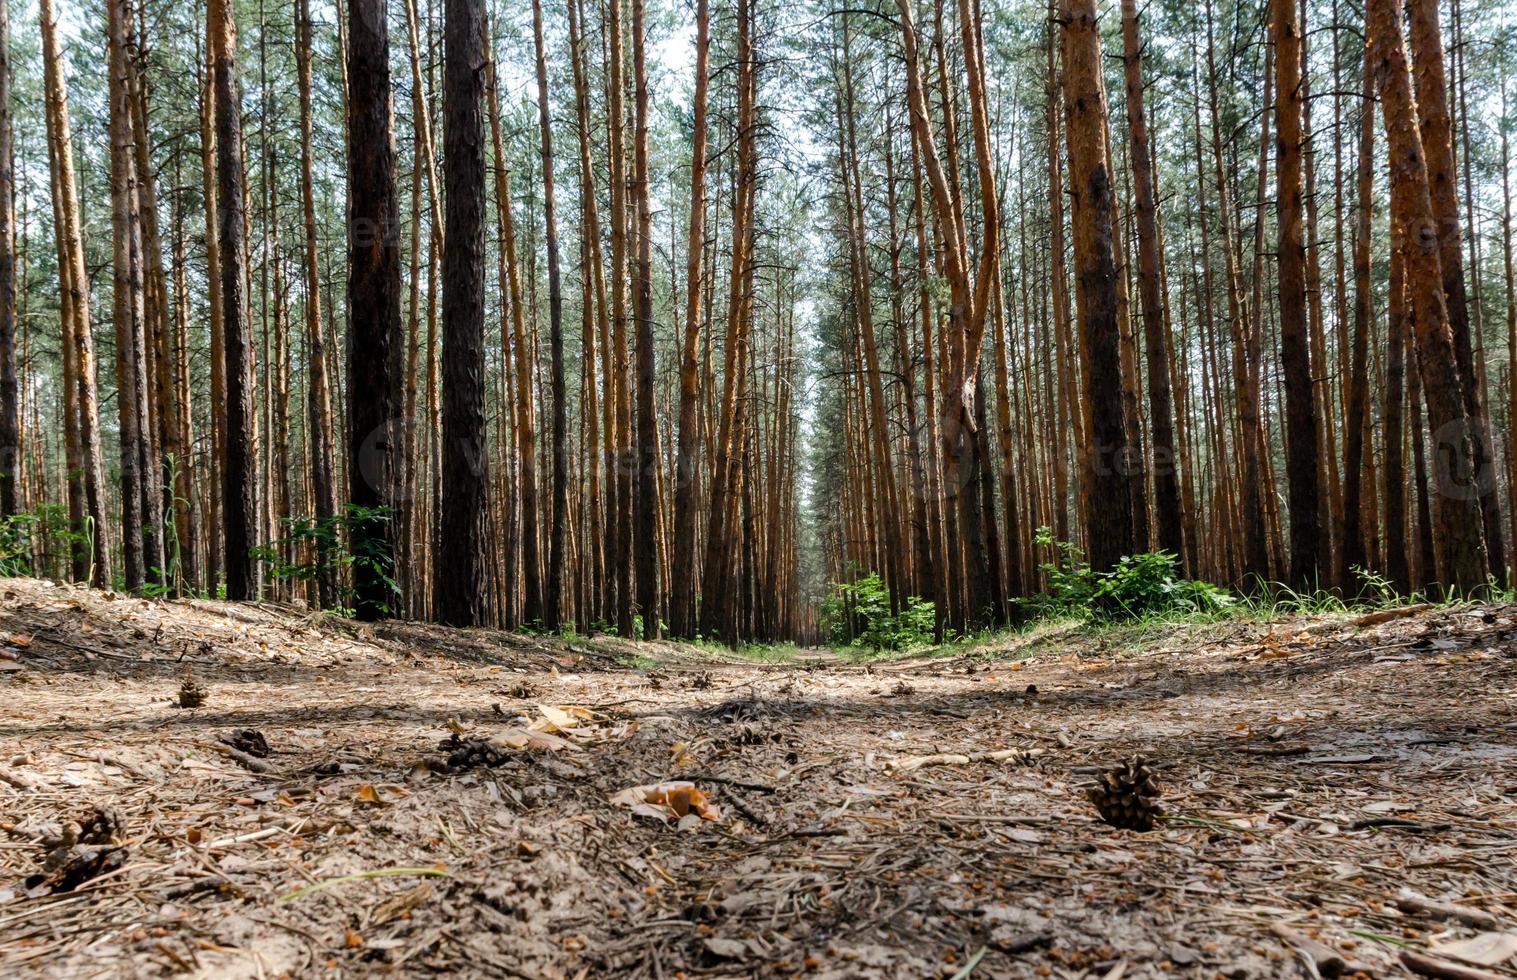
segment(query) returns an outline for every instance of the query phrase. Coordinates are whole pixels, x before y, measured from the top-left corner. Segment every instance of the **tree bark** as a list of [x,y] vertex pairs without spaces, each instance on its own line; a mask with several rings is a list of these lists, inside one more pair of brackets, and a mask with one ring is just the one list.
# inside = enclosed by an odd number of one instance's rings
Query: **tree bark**
[[1096,572],[1113,569],[1132,541],[1129,481],[1122,465],[1127,451],[1122,402],[1121,367],[1116,302],[1116,270],[1112,233],[1114,213],[1111,184],[1104,151],[1107,111],[1101,79],[1101,42],[1094,0],[1061,0],[1064,98],[1073,220],[1077,310],[1083,359],[1086,363],[1085,426],[1090,438],[1083,466],[1091,500],[1086,531],[1088,561]]
[[692,638],[696,627],[696,497],[700,482],[700,434],[698,430],[699,370],[698,362],[701,321],[702,260],[705,247],[705,177],[706,171],[708,62],[710,41],[708,0],[697,0],[689,211],[686,244],[684,335],[681,360],[675,500],[674,553],[671,574],[670,632],[676,637]]
[[1403,230],[1407,280],[1411,295],[1409,333],[1415,339],[1433,443],[1436,526],[1437,580],[1446,592],[1481,594],[1486,590],[1488,566],[1471,441],[1474,436],[1462,393],[1455,341],[1451,331],[1440,260],[1440,237],[1433,207],[1424,146],[1417,130],[1417,104],[1413,98],[1399,6],[1395,0],[1368,0],[1367,17],[1390,153],[1393,196],[1403,208],[1394,220]]
[[648,142],[649,134],[649,96],[645,57],[644,0],[632,0],[633,28],[633,58],[635,90],[634,172],[632,185],[637,227],[635,291],[637,384],[637,467],[638,481],[636,541],[638,596],[644,639],[656,639],[660,634],[660,561],[657,522],[659,510],[659,471],[653,324],[652,269],[652,218],[649,182]]
[[9,49],[9,16],[7,6],[0,3],[0,522],[18,512],[18,490],[24,454],[20,390],[17,372],[16,329],[16,279],[14,210],[15,192],[11,111],[10,107],[12,70]]
[[485,61],[484,10],[481,0],[447,0],[444,35],[444,219],[442,339],[442,461],[438,543],[433,566],[433,612],[438,622],[458,626],[478,626],[490,623],[487,518],[488,458],[486,454],[484,332],[484,220],[485,198],[483,121],[481,117]]
[[[1374,146],[1374,84],[1372,63],[1367,56],[1364,63],[1363,98],[1358,151],[1357,199],[1352,260],[1354,280],[1353,333],[1345,428],[1344,536],[1338,580],[1342,587],[1348,590],[1354,568],[1367,566],[1361,496],[1364,465],[1364,426],[1368,408],[1368,339],[1373,310],[1371,279],[1371,237],[1373,220]],[[1390,354],[1399,372],[1401,355],[1400,337],[1392,337]],[[1397,393],[1395,410],[1398,421],[1394,451],[1400,460],[1400,397]],[[1387,466],[1391,457],[1391,435],[1387,412]],[[1387,502],[1387,521],[1402,507],[1393,507]],[[1393,245],[1392,264],[1399,264],[1398,245]],[[1401,494],[1405,488],[1387,485],[1387,491]],[[1400,287],[1399,276],[1392,275],[1392,289]],[[1399,314],[1400,296],[1392,302]],[[1404,539],[1399,548],[1404,564]],[[1404,523],[1404,513],[1393,518]]]
[[348,453],[349,503],[359,509],[350,522],[350,549],[354,557],[354,610],[360,618],[373,620],[395,612],[397,598],[391,584],[394,546],[389,513],[393,483],[393,444],[399,404],[393,354],[401,341],[399,223],[394,181],[395,153],[392,135],[388,30],[385,0],[348,0],[346,67],[350,90],[347,105],[349,243]]
[[[313,180],[314,148],[312,116],[312,44],[309,0],[298,0],[296,48],[300,106],[301,154],[301,189],[305,244],[304,258],[306,322],[309,372],[307,418],[312,489],[315,517],[328,522],[337,516],[337,496],[333,468],[334,442],[330,382],[328,378],[319,283],[319,245]],[[318,556],[320,567],[316,580],[319,607],[330,608],[338,603],[337,555],[329,553]]]
[[1169,369],[1169,353],[1159,239],[1155,185],[1144,104],[1144,91],[1136,0],[1121,0],[1127,111],[1130,137],[1130,153],[1136,202],[1139,263],[1139,285],[1148,373],[1149,418],[1157,539],[1158,548],[1182,556],[1185,552],[1183,537],[1178,469],[1179,460],[1174,435],[1174,414]]
[[1307,316],[1306,277],[1306,250],[1302,225],[1302,32],[1297,16],[1297,0],[1271,0],[1276,77],[1277,134],[1276,201],[1278,242],[1277,247],[1282,363],[1286,395],[1287,475],[1290,518],[1290,586],[1308,593],[1319,588],[1323,569],[1320,557],[1321,527],[1319,509],[1318,439]]
[[98,409],[97,369],[89,302],[89,281],[85,266],[83,231],[73,160],[71,127],[52,0],[39,0],[39,18],[41,26],[49,154],[54,177],[53,196],[54,226],[58,242],[60,283],[67,298],[64,312],[70,322],[65,334],[70,342],[76,390],[79,453],[89,527],[77,522],[73,530],[94,540],[93,553],[77,552],[76,573],[92,563],[85,577],[99,587],[110,583],[113,570],[114,523],[109,519]]
[[143,247],[128,62],[128,34],[131,15],[126,0],[108,0],[110,178],[113,246],[112,255],[117,386],[120,435],[123,520],[124,581],[128,590],[138,590],[151,581],[162,583],[164,572],[161,487],[153,445],[143,274]]
[[[1462,238],[1443,46],[1439,25],[1437,0],[1410,0],[1406,6],[1415,81],[1416,108],[1438,246],[1442,286],[1452,335],[1464,412],[1469,418],[1473,470],[1460,478],[1468,481],[1466,491],[1478,496],[1490,573],[1504,579],[1507,571],[1490,431],[1485,402],[1483,374],[1475,360],[1461,248]],[[1426,390],[1430,413],[1435,400],[1430,387]]]

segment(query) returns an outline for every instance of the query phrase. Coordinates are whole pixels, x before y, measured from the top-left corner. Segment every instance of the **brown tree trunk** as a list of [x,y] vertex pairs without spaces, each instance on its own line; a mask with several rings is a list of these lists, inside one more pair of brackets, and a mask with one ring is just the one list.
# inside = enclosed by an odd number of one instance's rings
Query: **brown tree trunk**
[[523,618],[528,624],[542,622],[542,578],[537,471],[537,446],[535,408],[532,392],[532,362],[525,329],[525,306],[517,257],[517,248],[508,170],[505,162],[503,137],[499,114],[499,91],[492,82],[490,97],[490,122],[495,163],[495,180],[499,230],[502,241],[505,285],[511,319],[511,345],[514,351],[514,407],[519,490],[521,500],[519,537],[523,570]]
[[[1368,339],[1373,310],[1371,279],[1371,238],[1373,219],[1374,136],[1373,63],[1365,57],[1363,86],[1364,94],[1358,149],[1357,202],[1352,260],[1354,279],[1353,333],[1347,403],[1344,502],[1345,517],[1341,564],[1337,577],[1341,587],[1349,589],[1354,568],[1367,566],[1361,495],[1364,464],[1364,424],[1368,409]],[[1397,393],[1395,409],[1397,421],[1394,452],[1400,460],[1400,397]],[[1399,336],[1392,337],[1390,355],[1400,370],[1401,342]],[[1389,467],[1392,447],[1387,403],[1387,431],[1386,462]],[[1388,501],[1386,519],[1404,522],[1404,514],[1395,515]],[[1393,245],[1392,265],[1400,266],[1399,245]],[[1404,488],[1387,483],[1387,492],[1403,493]],[[1400,295],[1393,297],[1392,307],[1400,314]],[[1391,288],[1398,289],[1400,276],[1393,274]],[[1404,571],[1404,539],[1399,548]]]
[[[305,312],[308,354],[308,407],[309,453],[314,511],[317,519],[330,520],[337,515],[337,496],[333,468],[334,444],[330,382],[328,378],[319,284],[319,250],[313,175],[314,149],[312,111],[311,17],[308,0],[298,0],[296,48],[300,106],[301,154],[301,189],[305,244]],[[316,578],[318,605],[329,609],[339,602],[336,554],[320,555],[320,569]]]
[[1086,373],[1085,412],[1089,443],[1083,465],[1091,502],[1085,536],[1090,567],[1100,572],[1114,568],[1132,540],[1130,485],[1121,463],[1127,449],[1122,403],[1121,367],[1116,302],[1116,267],[1112,234],[1114,214],[1111,183],[1104,151],[1107,115],[1101,76],[1101,42],[1094,0],[1061,0],[1064,93],[1075,250],[1077,314]]
[[[1388,302],[1386,377],[1383,407],[1384,429],[1384,494],[1386,541],[1386,575],[1400,594],[1409,595],[1414,587],[1407,543],[1407,482],[1405,470],[1405,452],[1406,360],[1409,355],[1415,359],[1407,332],[1404,232],[1393,225],[1391,230]],[[1369,94],[1374,92],[1373,63],[1367,58],[1365,84]],[[1412,413],[1411,421],[1418,433],[1419,458],[1415,461],[1420,474],[1420,413],[1419,409]],[[1363,111],[1372,127],[1375,109],[1373,98],[1366,97]],[[1397,190],[1392,186],[1391,212],[1398,213],[1403,210],[1396,199]]]
[[1166,326],[1154,176],[1143,99],[1142,69],[1136,0],[1121,0],[1127,109],[1130,137],[1130,153],[1136,197],[1140,295],[1148,373],[1149,419],[1157,538],[1158,547],[1179,556],[1184,553],[1178,470],[1179,457],[1174,440],[1174,414],[1169,369],[1169,346]]
[[393,441],[400,404],[393,356],[401,343],[399,223],[394,181],[395,154],[392,136],[388,32],[385,0],[348,0],[346,68],[349,85],[347,112],[349,220],[348,478],[350,503],[361,509],[350,525],[350,549],[354,556],[354,609],[359,618],[375,619],[394,613],[398,597],[390,585],[394,551],[391,516],[380,509],[389,507],[393,485]]
[[680,369],[680,392],[678,426],[678,456],[675,479],[673,557],[671,576],[670,632],[677,637],[693,637],[696,626],[696,498],[700,482],[700,437],[697,418],[700,374],[698,361],[701,319],[702,260],[705,246],[705,184],[707,141],[707,116],[708,62],[710,42],[708,0],[697,0],[690,186],[690,204],[686,245],[684,336]]
[[612,255],[611,294],[612,322],[612,383],[615,401],[615,431],[612,440],[615,478],[613,534],[616,593],[616,625],[619,636],[631,638],[634,631],[633,561],[633,484],[636,477],[633,438],[632,379],[628,356],[627,331],[629,209],[625,154],[624,55],[622,0],[613,0],[606,6],[608,111],[607,118],[610,186],[610,239]]
[[11,112],[11,64],[9,50],[9,14],[4,5],[0,3],[0,522],[18,512],[18,490],[25,453],[21,417],[21,397],[17,371],[16,328],[16,298],[14,204],[15,198]]
[[229,0],[210,0],[208,14],[216,128],[218,185],[218,242],[220,246],[222,315],[224,335],[226,397],[226,434],[222,489],[226,587],[228,599],[257,599],[261,592],[261,569],[253,553],[258,541],[258,440],[254,398],[256,381],[253,359],[253,338],[248,309],[244,209],[244,177],[240,106],[235,70],[236,32]]
[[[1489,423],[1486,411],[1482,370],[1476,364],[1461,249],[1462,239],[1444,57],[1444,49],[1439,26],[1437,0],[1411,0],[1406,5],[1415,80],[1415,100],[1435,231],[1438,237],[1439,266],[1449,325],[1452,335],[1464,412],[1469,419],[1473,470],[1458,477],[1467,484],[1460,492],[1476,494],[1481,514],[1490,573],[1505,579],[1506,561]],[[1435,398],[1431,385],[1426,390],[1430,414],[1434,411]]]
[[644,0],[632,0],[633,59],[635,88],[634,172],[631,186],[637,231],[634,288],[636,327],[637,415],[637,469],[638,481],[636,538],[638,601],[645,639],[656,639],[660,634],[660,568],[657,517],[659,510],[659,471],[653,328],[652,265],[652,217],[648,171],[649,99],[644,47]]
[[[1238,439],[1241,462],[1238,493],[1243,535],[1242,574],[1254,588],[1269,578],[1269,538],[1264,500],[1267,489],[1260,457],[1266,441],[1260,414],[1259,379],[1252,367],[1252,351],[1260,345],[1257,332],[1250,329],[1243,297],[1227,168],[1222,149],[1222,126],[1218,103],[1218,77],[1212,33],[1212,4],[1207,0],[1207,48],[1208,98],[1211,120],[1214,173],[1226,271],[1226,284],[1239,433]],[[1266,76],[1266,87],[1272,84],[1272,76]]]
[[484,305],[484,221],[485,199],[483,121],[481,117],[485,60],[484,11],[481,0],[447,0],[444,35],[444,150],[445,208],[443,260],[442,361],[442,471],[438,512],[439,534],[433,569],[433,614],[440,623],[459,626],[484,626],[491,621],[488,563],[487,509],[488,467],[485,420]]
[[1367,19],[1390,150],[1393,197],[1403,207],[1394,222],[1403,228],[1407,279],[1411,295],[1409,334],[1415,339],[1435,458],[1437,581],[1446,590],[1473,595],[1485,592],[1489,567],[1483,537],[1482,518],[1471,442],[1475,435],[1462,393],[1455,341],[1451,331],[1440,260],[1440,243],[1422,141],[1417,130],[1417,104],[1413,98],[1399,6],[1394,0],[1368,0]]
[[1320,557],[1321,528],[1319,507],[1318,434],[1315,411],[1306,298],[1306,251],[1302,225],[1302,32],[1297,17],[1297,0],[1271,0],[1276,77],[1278,272],[1282,365],[1286,396],[1287,476],[1290,516],[1290,586],[1307,592],[1317,589],[1324,571]]
[[161,487],[153,447],[147,340],[144,303],[143,252],[128,62],[128,34],[131,15],[126,0],[110,0],[108,5],[110,176],[112,221],[114,316],[122,482],[124,577],[127,589],[136,591],[150,581],[161,582],[164,572]]
[[224,329],[221,290],[221,254],[218,225],[219,206],[217,200],[215,90],[213,63],[210,47],[212,25],[207,15],[203,77],[200,81],[200,127],[207,299],[210,340],[211,448],[207,477],[210,488],[208,567],[207,579],[213,594],[223,577],[225,565],[223,521],[224,505],[222,499],[226,436],[226,401]]
[[1504,123],[1507,118],[1507,103],[1505,86],[1503,86],[1502,102],[1501,151],[1503,214],[1502,243],[1508,349],[1507,372],[1508,418],[1507,445],[1509,516],[1512,522],[1512,545],[1517,549],[1517,277],[1514,273],[1513,206],[1510,180],[1511,162],[1509,133]]
[[724,636],[733,639],[727,628],[731,606],[732,522],[728,512],[738,494],[736,455],[740,427],[738,394],[743,353],[746,347],[751,297],[748,293],[752,209],[756,159],[753,103],[756,66],[752,41],[751,8],[750,0],[739,0],[737,32],[738,87],[738,134],[736,179],[733,187],[731,272],[722,377],[723,381],[709,507],[706,552],[703,568],[700,613],[701,632],[708,637]]
[[558,628],[561,616],[568,515],[567,510],[569,448],[567,442],[567,400],[563,349],[562,308],[552,140],[541,0],[533,0],[533,16],[540,130],[549,286],[552,413],[553,444],[552,449],[552,490],[548,570],[544,593],[544,625],[552,631]]
[[77,552],[76,574],[93,559],[92,581],[100,587],[112,581],[114,524],[109,518],[98,412],[97,373],[77,185],[74,173],[71,132],[56,21],[51,0],[39,0],[39,18],[41,26],[49,154],[54,178],[53,195],[54,225],[58,243],[60,283],[67,298],[64,311],[70,322],[65,333],[70,342],[77,404],[78,464],[70,466],[70,474],[82,468],[84,493],[90,525],[87,529],[76,520],[74,530],[94,539],[93,555]]

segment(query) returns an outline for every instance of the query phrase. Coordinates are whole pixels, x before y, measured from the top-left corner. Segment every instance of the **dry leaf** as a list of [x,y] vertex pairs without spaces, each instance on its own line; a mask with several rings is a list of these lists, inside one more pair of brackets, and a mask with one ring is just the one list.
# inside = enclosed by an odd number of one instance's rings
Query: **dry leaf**
[[1484,932],[1472,938],[1441,943],[1434,946],[1432,950],[1440,955],[1483,966],[1495,966],[1517,956],[1517,932]]
[[688,781],[671,781],[662,783],[630,787],[610,797],[610,803],[629,808],[636,814],[660,819],[666,822],[680,822],[684,827],[684,817],[691,816],[704,820],[715,821],[720,819],[720,810],[703,791]]

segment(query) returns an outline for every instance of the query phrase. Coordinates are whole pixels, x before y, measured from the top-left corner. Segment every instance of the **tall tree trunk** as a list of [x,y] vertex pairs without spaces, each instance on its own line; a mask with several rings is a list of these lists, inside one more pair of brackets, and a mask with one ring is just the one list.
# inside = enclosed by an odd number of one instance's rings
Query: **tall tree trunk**
[[[601,490],[602,453],[597,398],[596,350],[598,337],[602,342],[601,360],[609,353],[603,346],[609,327],[594,166],[591,147],[592,129],[581,0],[570,0],[568,7],[580,170],[582,289],[582,397],[581,420],[583,428],[582,456],[588,475],[587,494],[580,509],[587,539],[585,543],[586,563],[579,571],[587,594],[588,607],[578,620],[584,627],[603,619],[607,612],[606,554],[604,501]],[[601,406],[609,412],[613,401],[607,392]]]
[[624,44],[622,33],[623,0],[612,0],[606,5],[607,57],[609,175],[611,186],[609,223],[612,258],[612,354],[614,367],[611,379],[615,402],[615,420],[613,469],[616,475],[613,512],[614,545],[613,549],[616,589],[616,625],[619,636],[631,638],[634,630],[633,563],[633,482],[635,475],[631,368],[628,362],[627,328],[629,208],[625,153]]
[[[1222,124],[1218,104],[1218,76],[1212,32],[1212,3],[1207,1],[1207,88],[1212,130],[1211,136],[1214,178],[1217,188],[1217,210],[1222,232],[1231,341],[1241,471],[1238,491],[1243,535],[1242,575],[1253,588],[1269,578],[1269,538],[1264,500],[1267,491],[1261,458],[1266,441],[1260,414],[1259,377],[1252,367],[1252,350],[1260,346],[1257,332],[1250,329],[1242,292],[1232,200],[1222,144]],[[1266,86],[1272,85],[1272,77],[1266,76]]]
[[[313,177],[312,68],[310,0],[298,0],[296,49],[299,90],[301,143],[301,188],[305,243],[304,259],[306,320],[309,376],[307,380],[309,453],[315,517],[327,522],[337,515],[337,496],[333,468],[334,441],[330,383],[328,379],[319,282],[319,247]],[[338,603],[337,555],[329,551],[320,556],[316,582],[319,607],[330,608]]]
[[210,0],[208,10],[217,143],[218,201],[218,241],[220,246],[222,315],[224,335],[226,396],[226,434],[222,486],[226,587],[228,599],[257,599],[261,592],[261,570],[255,555],[259,525],[258,438],[254,396],[256,380],[253,358],[253,339],[248,307],[244,210],[244,176],[239,94],[235,71],[236,32],[230,0]]
[[[77,551],[76,572],[92,558],[92,582],[101,587],[112,581],[114,523],[109,519],[98,409],[97,369],[89,302],[89,281],[85,266],[83,231],[73,160],[72,139],[56,21],[51,0],[39,0],[39,18],[41,27],[49,154],[53,176],[53,209],[59,256],[60,283],[67,298],[64,311],[70,322],[64,334],[70,342],[76,389],[79,457],[90,526],[75,523],[74,531],[94,541],[93,555]],[[71,466],[70,484],[77,467]]]
[[128,61],[128,34],[131,15],[126,0],[108,0],[110,174],[113,254],[114,323],[116,340],[116,369],[120,433],[125,585],[131,591],[163,578],[162,498],[153,444],[143,275],[143,251]]
[[568,519],[567,510],[569,448],[567,444],[567,401],[563,345],[561,284],[547,67],[541,0],[533,0],[533,18],[538,96],[538,114],[540,130],[549,286],[552,414],[553,443],[552,450],[552,490],[548,570],[544,593],[544,624],[550,631],[558,628],[562,612],[562,599]]
[[684,330],[681,355],[678,430],[678,455],[675,478],[673,557],[671,573],[670,632],[677,637],[693,637],[696,625],[696,514],[700,469],[700,434],[698,430],[699,372],[699,347],[701,320],[702,259],[705,247],[705,184],[707,141],[707,116],[708,62],[710,42],[708,0],[697,0],[689,213],[686,241],[686,260]]
[[1116,302],[1116,269],[1112,233],[1114,214],[1111,183],[1104,152],[1107,112],[1101,76],[1101,45],[1095,0],[1061,0],[1064,98],[1073,218],[1077,308],[1083,361],[1086,365],[1085,427],[1090,436],[1083,468],[1091,502],[1085,539],[1091,568],[1101,572],[1114,568],[1132,539],[1129,482],[1121,464],[1127,448],[1122,405],[1121,367]]
[[[445,210],[443,259],[442,460],[438,545],[433,564],[433,613],[439,622],[457,626],[480,626],[490,622],[487,516],[488,464],[484,408],[485,382],[484,343],[484,220],[485,198],[483,121],[481,117],[485,61],[484,10],[481,0],[447,0],[444,36],[444,148]],[[540,40],[540,5],[533,5]]]
[[1440,260],[1440,242],[1422,141],[1417,130],[1417,104],[1413,97],[1397,0],[1368,0],[1367,18],[1390,152],[1393,197],[1403,208],[1393,221],[1404,229],[1406,275],[1411,295],[1409,332],[1416,342],[1423,392],[1428,410],[1435,458],[1437,579],[1444,589],[1474,595],[1485,591],[1489,566],[1483,538],[1481,507],[1473,478],[1472,423],[1462,393],[1455,341],[1451,331]]
[[1139,284],[1148,375],[1150,441],[1152,445],[1154,500],[1159,548],[1182,556],[1184,551],[1178,471],[1179,457],[1174,437],[1174,417],[1169,369],[1169,349],[1165,313],[1154,176],[1144,106],[1144,91],[1136,0],[1121,0],[1127,111],[1130,137],[1130,153],[1136,199],[1139,264]]
[[16,341],[16,298],[14,204],[16,197],[14,181],[12,127],[10,106],[12,73],[9,49],[9,17],[7,5],[0,3],[0,522],[18,512],[18,489],[24,457],[20,388],[17,374]]
[[389,508],[393,483],[393,437],[400,405],[394,355],[401,342],[399,222],[394,180],[395,152],[392,134],[388,30],[385,0],[348,0],[346,67],[350,90],[347,103],[349,248],[348,303],[348,502],[361,509],[350,525],[350,549],[354,557],[354,612],[361,618],[374,620],[395,611],[397,598],[390,584],[394,547]]
[[[1483,374],[1475,360],[1461,248],[1462,239],[1443,46],[1439,25],[1437,0],[1411,0],[1406,5],[1415,80],[1415,99],[1438,248],[1442,284],[1456,360],[1462,401],[1471,426],[1472,471],[1458,475],[1468,485],[1458,492],[1475,494],[1479,504],[1490,572],[1503,580],[1507,571],[1490,431],[1485,402]],[[1426,389],[1430,414],[1435,402],[1431,386]]]
[[511,324],[511,345],[514,351],[515,389],[515,424],[519,473],[521,558],[523,569],[523,618],[528,625],[542,622],[542,570],[539,519],[540,514],[537,474],[537,435],[534,400],[532,396],[532,357],[525,329],[525,303],[521,283],[509,179],[500,120],[498,88],[492,84],[490,108],[492,147],[496,162],[495,179],[499,227],[503,250]]
[[207,15],[203,75],[200,81],[200,130],[208,318],[210,358],[210,410],[211,448],[207,477],[210,488],[208,567],[208,582],[213,593],[223,579],[225,570],[223,479],[225,466],[226,422],[225,339],[221,290],[221,254],[218,224],[217,164],[214,69],[210,46],[213,24]]
[[[1405,365],[1409,355],[1413,360],[1414,371],[1412,381],[1415,386],[1415,351],[1411,349],[1408,328],[1404,232],[1393,224],[1391,230],[1388,302],[1386,377],[1383,407],[1384,453],[1384,490],[1386,538],[1386,576],[1401,594],[1409,594],[1423,583],[1413,581],[1407,537],[1408,515],[1407,505],[1408,483],[1405,470],[1405,409],[1407,401]],[[1419,454],[1416,463],[1421,486],[1420,431],[1420,407],[1411,414],[1411,423],[1418,433]],[[1367,58],[1365,84],[1369,93],[1374,93],[1373,63]],[[1363,110],[1372,126],[1376,107],[1372,98],[1366,98]],[[1402,209],[1396,200],[1397,189],[1392,185],[1391,211],[1398,214]]]
[[1287,476],[1290,513],[1290,586],[1304,591],[1318,588],[1323,570],[1320,553],[1318,434],[1315,412],[1306,293],[1306,249],[1302,225],[1302,32],[1297,17],[1297,0],[1271,0],[1276,78],[1277,133],[1276,200],[1278,243],[1277,247],[1282,363],[1286,394]]
[[751,0],[739,0],[737,32],[738,91],[736,175],[733,192],[730,282],[717,436],[715,444],[700,606],[701,632],[707,637],[724,636],[733,640],[728,628],[731,595],[732,549],[732,521],[728,513],[738,493],[736,455],[740,428],[739,395],[743,355],[747,343],[750,270],[751,228],[756,159],[753,127],[756,60],[752,44]]
[[[655,382],[652,280],[652,218],[649,181],[648,143],[649,135],[649,98],[645,54],[644,1],[632,0],[633,28],[633,59],[635,86],[634,172],[632,186],[637,228],[635,294],[637,385],[637,466],[638,482],[636,539],[638,599],[645,639],[656,639],[660,634],[660,562],[657,517],[659,510],[659,469]],[[543,71],[539,46],[539,72]]]
[[1503,215],[1502,236],[1503,263],[1508,349],[1507,372],[1508,417],[1507,434],[1508,494],[1509,516],[1512,522],[1512,545],[1517,549],[1517,273],[1514,264],[1513,221],[1513,202],[1510,178],[1511,168],[1510,137],[1507,127],[1507,94],[1503,79],[1502,96],[1501,155]]
[[[1340,586],[1348,590],[1354,568],[1368,566],[1361,498],[1364,464],[1364,428],[1368,407],[1368,339],[1373,310],[1371,279],[1371,239],[1373,219],[1374,147],[1374,66],[1367,56],[1364,65],[1363,89],[1364,95],[1359,134],[1356,214],[1352,262],[1355,286],[1353,316],[1353,333],[1347,403],[1344,500],[1345,518],[1341,565],[1337,577]],[[1392,337],[1390,355],[1400,368],[1401,350],[1399,337]],[[1396,394],[1397,427],[1395,453],[1400,458],[1400,395]],[[1404,514],[1395,515],[1388,502],[1386,519],[1404,521]],[[1388,418],[1386,454],[1388,466],[1392,452]],[[1398,246],[1393,244],[1392,264],[1399,264]],[[1405,489],[1387,484],[1387,491],[1400,495]],[[1392,290],[1400,286],[1398,275],[1392,275]],[[1392,304],[1399,314],[1400,296],[1395,296]],[[1404,564],[1404,539],[1399,547]]]

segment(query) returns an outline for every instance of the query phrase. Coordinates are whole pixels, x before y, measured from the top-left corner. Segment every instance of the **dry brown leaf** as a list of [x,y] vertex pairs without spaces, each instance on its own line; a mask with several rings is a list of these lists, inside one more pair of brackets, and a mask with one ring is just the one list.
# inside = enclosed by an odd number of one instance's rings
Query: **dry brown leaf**
[[688,781],[671,781],[663,783],[637,786],[620,791],[609,798],[611,803],[629,808],[638,815],[653,817],[669,822],[681,822],[686,816],[693,816],[703,820],[716,821],[720,819],[720,810],[700,788]]

